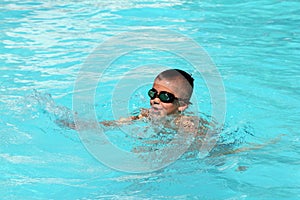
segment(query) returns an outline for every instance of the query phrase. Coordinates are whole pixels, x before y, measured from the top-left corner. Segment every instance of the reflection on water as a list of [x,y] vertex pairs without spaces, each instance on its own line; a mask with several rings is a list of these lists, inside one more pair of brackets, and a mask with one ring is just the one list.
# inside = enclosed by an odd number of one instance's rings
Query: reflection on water
[[[24,2],[3,0],[1,4],[0,43],[0,175],[0,194],[3,199],[56,199],[62,197],[66,199],[129,198],[133,197],[149,199],[175,198],[188,199],[198,198],[205,199],[273,199],[299,198],[299,121],[299,43],[299,1],[293,1],[222,1],[141,1],[103,2],[97,1],[62,1]],[[192,38],[207,50],[220,70],[226,88],[227,124],[221,132],[217,145],[207,157],[197,158],[190,156],[183,157],[168,167],[153,173],[136,175],[117,172],[105,167],[95,160],[83,147],[75,131],[57,126],[56,119],[63,119],[72,121],[71,100],[73,85],[79,70],[89,54],[104,40],[118,33],[150,26],[174,30]],[[195,90],[195,96],[201,104],[201,112],[206,113],[210,105],[204,104],[210,95],[204,90],[205,84],[197,75],[198,84]],[[121,76],[134,63],[118,66],[108,78],[105,87],[101,92],[106,95],[110,92],[113,79]],[[110,140],[124,148],[128,148],[129,136],[120,131],[106,130]],[[268,144],[262,148],[230,154],[231,150],[248,147],[253,144]],[[155,135],[151,130],[147,136],[151,140],[168,141],[168,135]],[[97,101],[96,109],[110,109],[110,102]],[[139,137],[138,132],[145,124],[142,122],[134,127],[139,130],[129,130],[134,133],[134,141]],[[276,143],[268,143],[279,135],[283,135]],[[229,148],[229,154],[223,155],[219,152],[227,152]],[[176,62],[171,66],[177,66]]]

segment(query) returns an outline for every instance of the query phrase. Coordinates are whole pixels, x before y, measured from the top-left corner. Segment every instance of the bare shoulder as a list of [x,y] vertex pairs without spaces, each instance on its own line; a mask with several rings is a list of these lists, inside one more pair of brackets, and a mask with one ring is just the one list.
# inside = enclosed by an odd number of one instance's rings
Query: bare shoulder
[[206,120],[200,117],[196,116],[187,116],[183,115],[179,117],[177,117],[175,122],[176,126],[184,130],[185,131],[196,133],[198,135],[203,135],[207,130],[210,126],[210,123]]
[[197,129],[198,121],[197,117],[192,116],[188,116],[180,115],[182,116],[178,116],[175,120],[175,124],[179,129],[185,131],[183,132],[188,132],[195,133],[196,129]]
[[183,125],[194,125],[196,126],[201,124],[204,125],[208,125],[209,123],[208,121],[197,116],[189,116],[184,115],[177,117],[176,120],[176,122],[178,126],[180,122]]
[[144,118],[148,118],[149,116],[149,109],[143,108],[140,110],[139,119]]

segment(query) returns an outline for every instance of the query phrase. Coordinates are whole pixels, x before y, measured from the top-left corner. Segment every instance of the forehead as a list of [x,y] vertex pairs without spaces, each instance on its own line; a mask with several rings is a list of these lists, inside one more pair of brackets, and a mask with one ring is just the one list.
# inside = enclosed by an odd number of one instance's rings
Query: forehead
[[163,79],[155,79],[153,86],[153,88],[155,88],[158,92],[163,91],[171,92],[172,93],[176,94],[180,90],[179,85],[182,83],[178,82],[181,80],[177,80],[173,79],[175,80]]

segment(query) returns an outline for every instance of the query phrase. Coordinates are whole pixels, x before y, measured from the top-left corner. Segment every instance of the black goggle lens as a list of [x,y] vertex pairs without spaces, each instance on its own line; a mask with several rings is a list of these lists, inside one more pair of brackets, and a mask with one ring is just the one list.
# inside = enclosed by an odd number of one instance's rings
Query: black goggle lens
[[148,91],[149,98],[150,97],[152,100],[155,99],[157,96],[160,100],[161,101],[165,103],[171,103],[176,99],[177,99],[173,94],[165,91],[162,91],[158,94],[157,90],[156,90],[153,88]]

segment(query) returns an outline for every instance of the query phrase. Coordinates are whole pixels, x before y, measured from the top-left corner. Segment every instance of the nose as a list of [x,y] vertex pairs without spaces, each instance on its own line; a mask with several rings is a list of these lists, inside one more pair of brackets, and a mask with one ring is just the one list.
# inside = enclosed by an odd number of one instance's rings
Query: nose
[[154,100],[153,98],[153,103],[155,104],[159,104],[160,102],[160,100],[157,96]]

